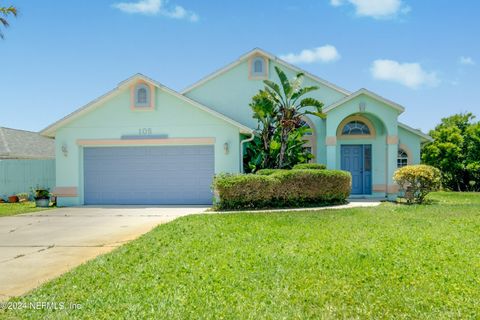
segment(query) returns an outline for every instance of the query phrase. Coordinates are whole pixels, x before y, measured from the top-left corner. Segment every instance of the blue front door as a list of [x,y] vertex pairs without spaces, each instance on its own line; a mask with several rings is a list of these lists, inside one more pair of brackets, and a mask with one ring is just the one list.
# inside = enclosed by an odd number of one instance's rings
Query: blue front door
[[371,194],[371,145],[341,145],[341,169],[351,172],[352,178],[352,187],[351,194],[355,195],[364,194]]

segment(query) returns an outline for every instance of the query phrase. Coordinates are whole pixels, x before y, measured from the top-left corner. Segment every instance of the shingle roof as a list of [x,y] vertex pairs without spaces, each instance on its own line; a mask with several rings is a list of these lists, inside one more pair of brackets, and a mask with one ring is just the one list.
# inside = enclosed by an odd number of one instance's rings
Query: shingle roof
[[2,127],[0,127],[0,159],[55,159],[55,143],[53,139],[47,138],[40,135],[39,133]]

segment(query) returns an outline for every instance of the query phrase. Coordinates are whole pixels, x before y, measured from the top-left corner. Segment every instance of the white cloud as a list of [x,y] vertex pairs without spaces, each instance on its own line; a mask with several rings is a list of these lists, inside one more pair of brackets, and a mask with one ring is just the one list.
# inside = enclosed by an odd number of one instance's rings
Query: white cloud
[[176,6],[172,9],[166,8],[165,6],[165,2],[161,0],[141,0],[136,2],[125,2],[115,3],[111,6],[113,7],[127,13],[133,14],[156,15],[160,14],[171,18],[178,19],[186,19],[190,21],[194,22],[198,21],[199,17],[196,13],[187,10],[181,6]]
[[402,0],[330,0],[330,4],[337,7],[342,5],[346,3],[349,3],[355,7],[356,15],[361,16],[372,17],[376,19],[387,19],[396,17],[400,14],[404,14],[410,12],[410,7],[405,5]]
[[199,18],[197,14],[192,12],[187,11],[187,10],[180,6],[175,6],[175,9],[171,11],[165,11],[164,14],[165,15],[172,18],[179,19],[187,19],[193,22],[197,22]]
[[321,62],[325,63],[332,62],[337,60],[341,57],[337,50],[334,46],[330,45],[324,45],[324,46],[311,49],[306,49],[302,50],[299,54],[291,53],[285,55],[281,55],[280,58],[288,62],[293,63],[310,63]]
[[410,88],[416,89],[422,86],[437,86],[440,82],[435,72],[426,72],[419,63],[402,63],[392,60],[375,60],[373,63],[370,71],[374,79],[389,81],[399,83]]
[[459,63],[463,65],[475,65],[476,63],[471,57],[461,56],[459,59]]
[[330,4],[333,6],[338,6],[342,5],[342,0],[330,0]]

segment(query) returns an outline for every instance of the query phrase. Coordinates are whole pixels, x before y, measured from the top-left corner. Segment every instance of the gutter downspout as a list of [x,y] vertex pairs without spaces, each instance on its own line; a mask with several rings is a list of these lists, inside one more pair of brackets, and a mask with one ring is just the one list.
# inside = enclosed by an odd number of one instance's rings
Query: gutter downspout
[[244,148],[243,148],[245,143],[250,142],[254,139],[255,135],[253,131],[250,132],[251,136],[252,137],[246,138],[248,139],[241,140],[240,145],[240,173],[244,173],[243,156],[244,155],[243,152]]

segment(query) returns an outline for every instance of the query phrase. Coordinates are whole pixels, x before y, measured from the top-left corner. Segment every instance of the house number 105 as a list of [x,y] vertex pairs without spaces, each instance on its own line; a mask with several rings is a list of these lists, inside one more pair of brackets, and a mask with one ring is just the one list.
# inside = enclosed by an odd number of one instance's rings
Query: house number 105
[[141,135],[151,135],[152,133],[152,129],[150,128],[141,128],[138,131],[140,136]]

